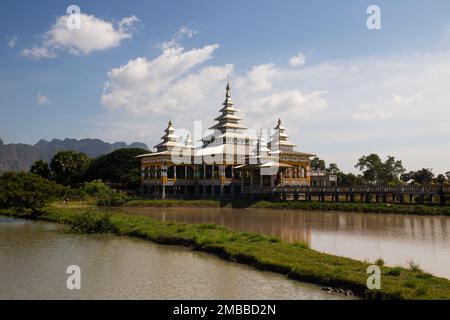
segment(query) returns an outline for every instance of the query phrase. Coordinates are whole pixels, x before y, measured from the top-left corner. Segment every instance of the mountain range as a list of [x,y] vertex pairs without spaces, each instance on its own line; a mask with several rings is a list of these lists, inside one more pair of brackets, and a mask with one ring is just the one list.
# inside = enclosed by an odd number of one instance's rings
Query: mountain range
[[93,158],[123,148],[140,148],[148,150],[147,144],[136,142],[129,144],[122,142],[108,143],[98,139],[82,139],[80,140],[67,138],[63,140],[55,139],[49,141],[41,140],[34,145],[24,144],[19,143],[15,144],[5,144],[0,138],[0,173],[10,171],[27,171],[36,160],[44,160],[48,162],[52,159],[53,155],[60,151],[71,151],[82,152]]

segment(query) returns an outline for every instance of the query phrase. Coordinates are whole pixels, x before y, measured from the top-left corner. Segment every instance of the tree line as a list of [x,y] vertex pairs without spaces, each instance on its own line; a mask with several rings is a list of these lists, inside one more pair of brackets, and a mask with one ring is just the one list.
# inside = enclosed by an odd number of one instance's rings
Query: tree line
[[[93,159],[89,158],[86,154],[72,151],[62,151],[54,155],[50,163],[43,161],[38,161],[33,164],[29,172],[13,173],[6,173],[0,176],[0,210],[16,210],[23,211],[30,210],[38,215],[40,209],[55,199],[93,197],[97,200],[98,204],[105,207],[126,201],[128,192],[137,193],[140,186],[140,161],[136,156],[147,152],[147,150],[134,148],[136,149],[120,149],[108,154]],[[331,163],[327,166],[324,160],[317,157],[311,160],[312,169],[325,171],[338,176],[338,185],[358,185],[371,184],[386,185],[419,184],[423,185],[434,184],[450,184],[450,171],[443,174],[434,175],[431,169],[424,168],[416,171],[407,171],[403,166],[402,161],[389,156],[384,161],[376,154],[370,154],[359,159],[355,166],[360,172],[359,174],[347,173],[342,172],[335,163]],[[113,188],[119,188],[124,191],[119,191]]]
[[384,162],[378,154],[363,155],[354,166],[359,170],[360,174],[346,173],[342,172],[335,163],[331,163],[327,166],[324,160],[316,157],[311,160],[311,168],[314,170],[320,170],[325,171],[329,174],[335,174],[338,179],[338,185],[346,186],[372,184],[381,185],[390,185],[392,186],[405,184],[420,185],[429,185],[433,184],[446,185],[450,184],[450,171],[436,175],[433,173],[433,169],[425,168],[415,171],[407,171],[404,167],[401,161],[392,156],[388,156]]
[[125,149],[119,149],[108,154],[92,159],[83,153],[72,151],[62,151],[55,154],[49,163],[41,160],[35,162],[30,168],[30,172],[65,186],[75,187],[86,182],[97,180],[101,180],[107,183],[116,185],[123,189],[131,191],[138,191],[140,183],[140,160],[135,156],[149,152],[147,150],[136,148],[127,148]]
[[[56,154],[49,163],[42,161],[35,162],[29,171],[40,176],[66,186],[76,186],[85,182],[99,179],[107,183],[112,184],[133,192],[138,192],[140,184],[140,160],[135,156],[148,152],[144,149],[133,148],[129,149],[119,149],[113,152],[91,160],[86,154],[72,151],[63,151]],[[362,185],[366,184],[389,185],[416,184],[424,185],[437,184],[450,184],[450,171],[436,175],[431,168],[425,168],[415,171],[407,171],[401,161],[390,155],[383,161],[379,155],[374,153],[369,155],[363,155],[354,166],[359,170],[360,174],[345,173],[340,170],[336,163],[331,163],[327,166],[324,160],[316,157],[311,160],[311,168],[315,170],[322,170],[338,176],[338,185]]]
[[[129,149],[120,149],[94,159],[89,158],[86,154],[72,151],[63,151],[56,153],[49,163],[42,161],[36,161],[31,167],[29,172],[9,172],[0,176],[0,210],[14,210],[21,213],[30,212],[36,216],[42,213],[41,209],[52,201],[70,198],[95,199],[98,205],[105,207],[122,203],[128,198],[126,192],[137,192],[140,185],[140,161],[136,156],[147,152],[147,150],[135,148]],[[110,186],[120,187],[123,191],[118,191]]]

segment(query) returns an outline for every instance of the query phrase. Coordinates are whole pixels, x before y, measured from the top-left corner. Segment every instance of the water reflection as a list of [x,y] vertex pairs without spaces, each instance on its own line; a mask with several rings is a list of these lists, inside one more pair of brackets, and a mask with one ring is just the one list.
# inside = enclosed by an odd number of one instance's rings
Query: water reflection
[[[283,276],[275,273],[257,271],[248,266],[227,262],[206,253],[194,252],[182,247],[157,245],[143,240],[107,235],[84,236],[62,233],[55,224],[36,222],[27,222],[0,217],[0,299],[349,299],[348,297],[328,294],[317,286],[287,279]],[[66,287],[66,267],[74,264],[81,267],[81,290],[70,291]]]
[[435,274],[450,278],[450,217],[441,217],[409,215],[348,213],[331,212],[263,209],[228,209],[206,208],[128,208],[120,210],[130,213],[150,216],[164,221],[179,221],[189,223],[216,223],[235,231],[243,231],[259,233],[277,237],[289,242],[305,241],[316,250],[357,259],[373,261],[381,256],[390,265],[405,265],[412,260],[419,263],[426,270]]

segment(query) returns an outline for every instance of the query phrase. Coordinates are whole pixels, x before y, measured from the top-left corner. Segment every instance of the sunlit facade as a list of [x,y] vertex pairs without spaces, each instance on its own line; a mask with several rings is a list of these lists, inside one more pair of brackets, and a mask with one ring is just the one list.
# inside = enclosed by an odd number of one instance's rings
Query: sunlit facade
[[294,149],[296,145],[290,141],[281,120],[277,122],[267,143],[262,133],[256,137],[248,134],[248,128],[240,124],[241,120],[231,98],[230,83],[226,88],[226,96],[215,125],[210,128],[214,133],[201,138],[201,146],[195,148],[192,140],[189,135],[182,142],[177,135],[173,124],[170,120],[159,145],[155,146],[156,152],[140,155],[142,171],[141,180],[142,192],[144,196],[155,198],[233,198],[237,197],[254,198],[270,197],[278,188],[311,185],[311,176],[310,159],[313,154],[298,151]]

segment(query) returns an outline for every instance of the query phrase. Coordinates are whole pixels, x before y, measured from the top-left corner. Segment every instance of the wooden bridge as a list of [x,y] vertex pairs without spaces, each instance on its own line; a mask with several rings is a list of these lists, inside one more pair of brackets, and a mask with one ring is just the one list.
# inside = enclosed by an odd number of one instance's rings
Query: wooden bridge
[[432,186],[377,186],[349,186],[327,187],[314,187],[310,186],[298,187],[279,187],[273,190],[272,194],[275,199],[290,200],[308,200],[329,201],[340,202],[338,201],[355,202],[364,202],[368,203],[372,202],[381,203],[417,203],[421,204],[428,203],[436,203],[443,205],[450,201],[450,186],[444,186],[440,185]]

